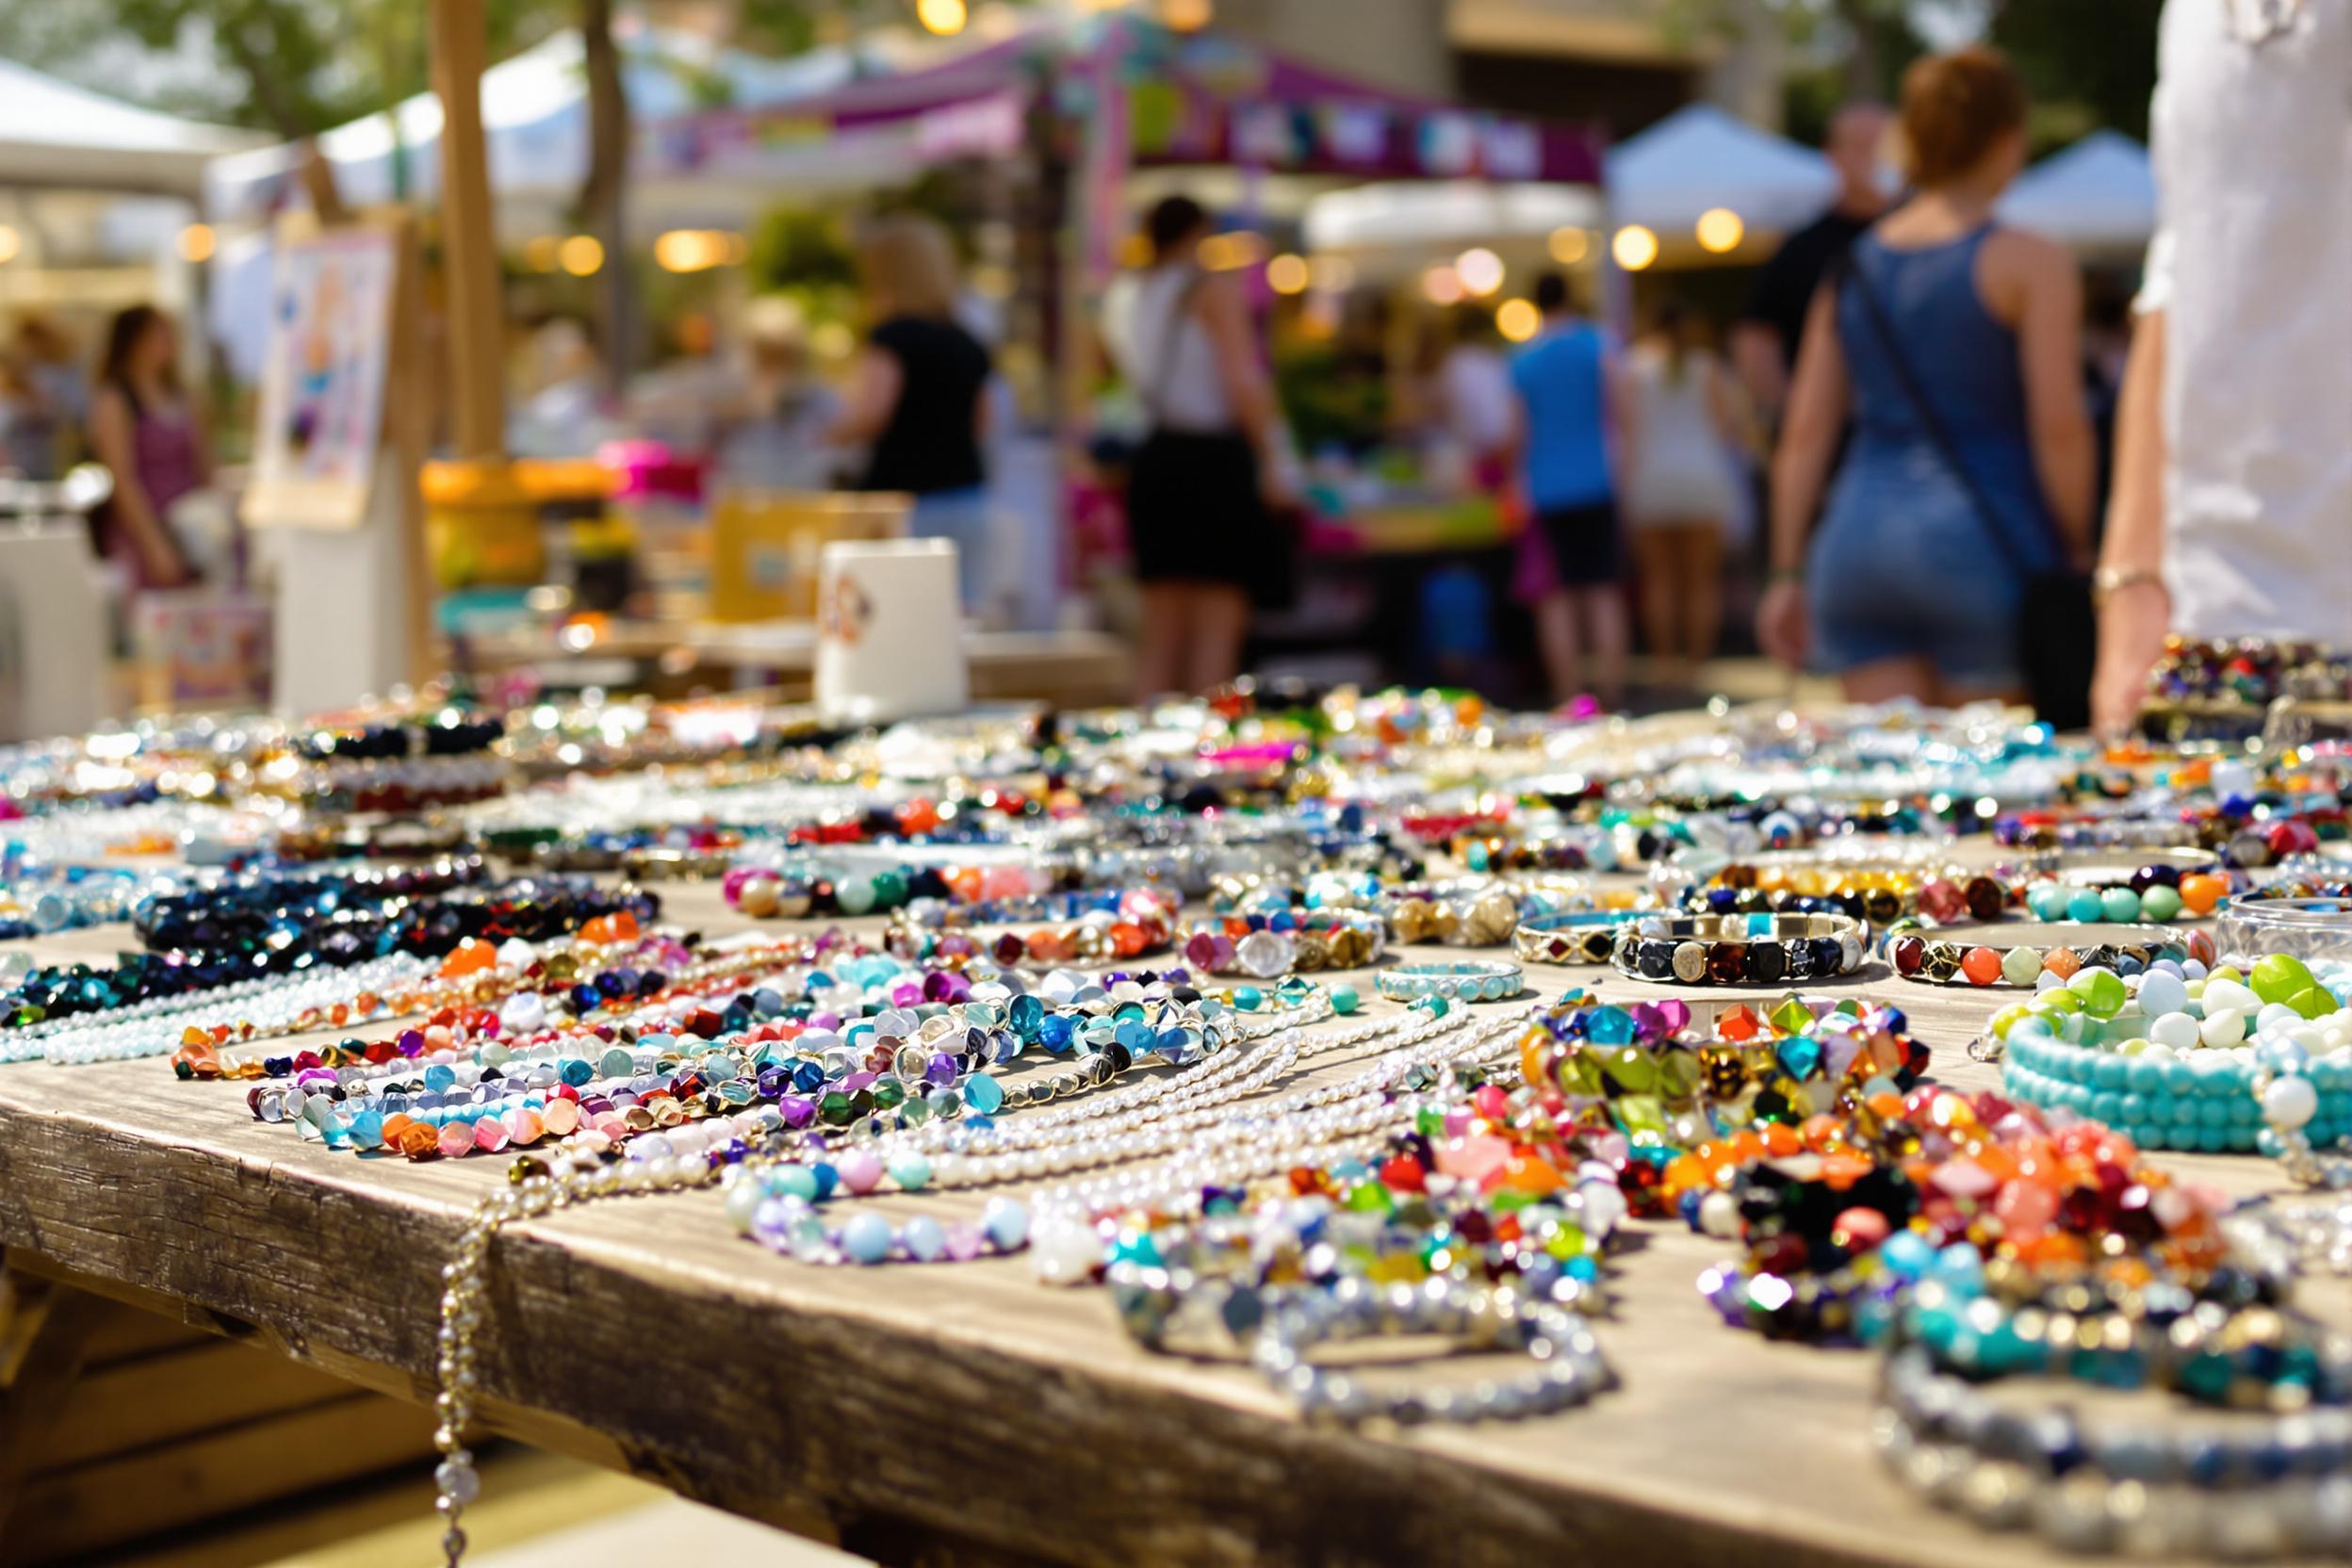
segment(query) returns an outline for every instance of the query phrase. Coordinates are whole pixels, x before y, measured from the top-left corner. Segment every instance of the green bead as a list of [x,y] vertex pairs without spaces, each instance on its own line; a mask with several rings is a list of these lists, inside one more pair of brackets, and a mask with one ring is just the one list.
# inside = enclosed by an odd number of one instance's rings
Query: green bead
[[876,906],[885,908],[894,907],[906,901],[909,891],[909,883],[905,874],[895,871],[884,871],[874,874],[871,881]]
[[2169,922],[2179,915],[2182,907],[2182,902],[2176,889],[2161,884],[2153,884],[2141,896],[2141,913],[2143,918],[2157,922]]
[[2041,964],[2041,955],[2031,948],[2016,948],[2008,951],[2002,956],[2001,968],[2002,978],[2012,985],[2022,987],[2033,986],[2039,972]]
[[2141,910],[2141,897],[2130,888],[2109,889],[2100,894],[2101,911],[2105,919],[2110,922],[2128,923],[2138,921]]
[[2080,998],[2084,1012],[2096,1019],[2111,1019],[2123,1008],[2128,999],[2128,992],[2120,977],[2112,971],[2101,968],[2081,970],[2069,982],[2067,988]]
[[1433,1019],[1446,1017],[1451,1009],[1446,998],[1433,994],[1417,1000],[1413,1004],[1426,1010]]
[[2249,984],[2263,1003],[2288,1003],[2290,999],[2316,984],[2307,965],[2290,955],[2271,954],[2255,963]]
[[2334,996],[2316,985],[2311,985],[2289,997],[2286,1004],[2306,1020],[2318,1020],[2337,1011],[2339,1005]]
[[1387,1189],[1376,1181],[1364,1181],[1350,1189],[1345,1198],[1345,1208],[1359,1212],[1386,1212],[1394,1207],[1394,1199]]
[[1339,985],[1331,988],[1330,993],[1330,1002],[1334,1012],[1343,1016],[1353,1014],[1361,1004],[1360,993],[1353,985]]
[[874,880],[862,876],[842,877],[835,883],[835,896],[841,911],[845,915],[856,916],[867,913],[875,906],[878,898]]

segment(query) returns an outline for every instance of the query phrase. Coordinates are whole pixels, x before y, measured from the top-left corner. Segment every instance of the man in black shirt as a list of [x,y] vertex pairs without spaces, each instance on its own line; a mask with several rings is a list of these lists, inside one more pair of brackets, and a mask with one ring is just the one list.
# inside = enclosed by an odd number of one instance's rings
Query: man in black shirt
[[1889,124],[1888,111],[1881,105],[1854,102],[1840,108],[1831,122],[1824,150],[1840,182],[1833,205],[1812,223],[1789,236],[1759,273],[1748,304],[1733,332],[1730,345],[1734,363],[1758,412],[1777,429],[1806,314],[1819,285],[1857,237],[1881,215],[1888,202],[1881,178],[1881,145]]

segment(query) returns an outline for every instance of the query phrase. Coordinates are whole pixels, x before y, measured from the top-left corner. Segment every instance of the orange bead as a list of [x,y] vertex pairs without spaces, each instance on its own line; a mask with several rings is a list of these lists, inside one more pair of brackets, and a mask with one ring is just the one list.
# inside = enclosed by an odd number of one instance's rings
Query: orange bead
[[1764,1135],[1769,1154],[1776,1159],[1794,1155],[1803,1150],[1803,1141],[1796,1129],[1783,1122],[1767,1123]]
[[2081,960],[2070,949],[2061,946],[2052,949],[2045,956],[2042,966],[2045,971],[2062,978],[2069,978],[2081,969]]
[[466,938],[459,943],[439,966],[438,974],[444,979],[454,979],[481,972],[496,965],[496,951],[490,944],[474,938]]
[[2183,906],[2196,916],[2210,915],[2228,890],[2227,879],[2205,873],[2181,876],[2179,890]]
[[1960,967],[1963,973],[1973,986],[1989,986],[2001,978],[2002,971],[2002,955],[1987,946],[1978,946],[1969,950],[1963,957]]

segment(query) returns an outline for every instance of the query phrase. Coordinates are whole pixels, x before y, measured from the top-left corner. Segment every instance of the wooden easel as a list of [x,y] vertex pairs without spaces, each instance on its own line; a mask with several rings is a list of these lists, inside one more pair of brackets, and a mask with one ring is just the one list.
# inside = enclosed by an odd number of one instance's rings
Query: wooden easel
[[[429,441],[430,391],[421,349],[424,334],[420,256],[414,222],[404,211],[392,207],[325,224],[311,213],[289,213],[279,224],[279,245],[291,248],[354,234],[381,236],[392,248],[394,277],[386,311],[381,428],[375,460],[363,483],[257,479],[242,508],[249,525],[284,530],[277,593],[275,707],[292,712],[340,707],[400,685],[419,683],[434,673],[430,627],[430,581],[418,478]],[[389,596],[394,625],[379,619]]]

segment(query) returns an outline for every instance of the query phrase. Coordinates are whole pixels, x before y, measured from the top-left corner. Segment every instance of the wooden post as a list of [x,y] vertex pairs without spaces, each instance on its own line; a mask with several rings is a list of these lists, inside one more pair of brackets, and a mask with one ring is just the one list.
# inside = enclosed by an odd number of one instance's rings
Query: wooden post
[[448,278],[449,347],[453,382],[453,442],[460,459],[498,462],[504,454],[502,300],[487,181],[486,155],[480,107],[480,85],[486,47],[482,0],[431,0],[433,87],[443,103],[442,158],[443,263]]

